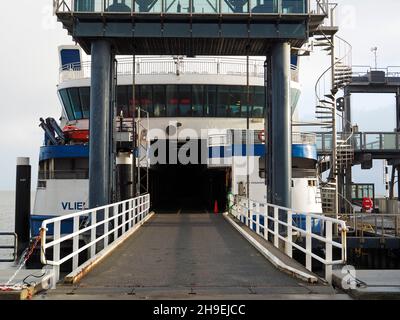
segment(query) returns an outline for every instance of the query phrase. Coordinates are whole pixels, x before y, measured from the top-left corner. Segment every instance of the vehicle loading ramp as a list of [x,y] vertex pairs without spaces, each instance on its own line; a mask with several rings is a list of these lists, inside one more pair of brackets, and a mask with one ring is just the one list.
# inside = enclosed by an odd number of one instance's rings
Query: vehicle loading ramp
[[332,287],[324,283],[310,284],[280,271],[268,261],[220,214],[157,214],[118,247],[75,285],[58,285],[56,289],[47,292],[37,299],[189,299],[322,299],[344,298],[342,294],[337,294]]

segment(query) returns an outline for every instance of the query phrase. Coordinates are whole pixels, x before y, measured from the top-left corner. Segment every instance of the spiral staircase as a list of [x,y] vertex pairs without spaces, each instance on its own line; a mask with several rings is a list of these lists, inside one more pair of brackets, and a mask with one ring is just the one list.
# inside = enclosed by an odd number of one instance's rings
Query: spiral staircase
[[[319,175],[321,190],[322,207],[325,214],[334,215],[338,214],[338,207],[339,197],[345,198],[339,193],[338,186],[338,177],[347,168],[352,165],[354,157],[354,151],[351,141],[353,134],[352,132],[343,133],[339,137],[337,133],[338,126],[337,117],[343,118],[343,107],[340,101],[337,100],[337,96],[342,89],[351,82],[352,75],[351,58],[351,45],[333,32],[327,33],[322,27],[318,32],[314,34],[313,47],[319,47],[331,57],[331,63],[329,68],[320,76],[315,85],[316,103],[316,117],[320,122],[322,129],[331,134],[332,138],[331,148],[332,152],[328,155],[320,157],[319,162],[319,168],[325,167],[329,168],[329,175],[323,179],[322,170],[320,169]],[[326,28],[330,31],[333,28]]]

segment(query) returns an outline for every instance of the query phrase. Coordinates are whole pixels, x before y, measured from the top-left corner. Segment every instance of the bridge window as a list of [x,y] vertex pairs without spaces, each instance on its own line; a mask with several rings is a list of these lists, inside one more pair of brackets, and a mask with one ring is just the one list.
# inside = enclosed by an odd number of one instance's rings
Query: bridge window
[[231,116],[230,112],[227,111],[230,109],[229,89],[229,87],[225,86],[220,86],[222,87],[218,87],[217,99],[217,109],[216,116],[218,117],[222,117]]
[[130,5],[131,1],[129,0],[106,0],[105,3],[105,11],[114,12],[131,12],[131,8]]
[[[264,117],[265,96],[265,88],[263,87],[254,87],[254,95],[250,95],[250,104],[253,105],[252,116],[255,118],[260,118]],[[252,100],[253,97],[253,102]]]
[[136,98],[136,100],[139,100],[139,106],[146,111],[149,112],[150,116],[154,114],[153,107],[153,86],[149,85],[143,85],[137,87],[140,88],[140,92],[138,91]]
[[216,116],[216,112],[215,111],[217,107],[217,86],[215,85],[206,85],[208,86],[204,86],[205,91],[205,95],[204,106],[205,106],[204,115],[207,116],[211,117]]
[[282,13],[304,13],[305,11],[305,1],[303,0],[282,0]]
[[[256,0],[252,1],[244,0],[241,1],[229,0],[165,0],[156,0],[152,1],[135,1],[134,11],[141,13],[179,13],[186,14],[190,13],[201,14],[232,14],[249,13],[249,4],[252,13],[281,13],[285,14],[298,13],[302,13],[306,12],[305,0]],[[117,12],[128,13],[132,10],[131,6],[132,0],[105,0],[103,6],[103,1],[97,0],[75,0],[73,10],[80,12]]]
[[190,11],[189,0],[182,0],[176,1],[178,0],[164,0],[165,2],[165,8],[164,12],[171,13],[190,13]]
[[63,103],[64,108],[66,112],[68,119],[73,120],[77,120],[89,117],[90,101],[90,87],[82,87],[80,88],[74,88],[64,89],[60,90],[60,96]]
[[161,7],[162,9],[162,0],[157,0],[153,1],[135,1],[135,10],[136,12],[147,13],[158,13],[162,12]]
[[152,116],[157,117],[162,117],[166,116],[166,86],[160,85],[156,85],[154,86],[153,87],[153,112]]
[[72,107],[74,114],[76,119],[82,119],[83,117],[83,113],[81,105],[79,93],[79,89],[77,88],[70,88],[68,91]]
[[193,85],[192,88],[192,96],[193,100],[192,111],[192,116],[195,117],[203,116],[204,96],[204,87],[206,86],[200,85]]
[[172,117],[177,116],[177,107],[178,103],[177,90],[177,86],[175,85],[167,85],[166,88],[167,109],[167,115],[168,117]]
[[217,0],[194,0],[196,1],[192,1],[193,5],[193,13],[203,14],[206,13],[210,13],[215,14],[219,13],[219,4]]
[[227,115],[233,117],[238,117],[242,116],[246,117],[246,107],[247,89],[248,88],[240,86],[242,87],[232,87],[228,90],[230,91],[229,98],[230,105],[227,111]]
[[221,6],[221,13],[247,13],[248,11],[248,1],[238,1],[229,0],[225,1],[222,1]]
[[257,1],[252,1],[251,6],[251,12],[254,13],[278,13],[278,0],[255,0]]
[[189,85],[180,85],[182,86],[178,86],[179,93],[178,94],[179,100],[178,98],[179,104],[179,116],[187,117],[191,117],[192,115],[192,99],[191,86]]
[[90,88],[88,87],[81,87],[83,88],[79,88],[81,104],[84,118],[89,118],[90,102]]
[[68,119],[73,120],[75,119],[75,116],[73,112],[72,107],[68,93],[66,89],[60,90],[60,95],[64,108],[65,111],[67,115]]
[[[209,85],[136,85],[135,101],[136,108],[141,108],[149,113],[150,117],[227,117],[246,118],[247,114],[247,105],[249,105],[250,116],[254,118],[264,118],[264,87],[249,87],[249,101],[247,104],[247,86]],[[75,88],[61,89],[59,92],[65,111],[69,120],[89,119],[90,101],[90,87]],[[123,85],[117,87],[117,117],[122,113],[124,117],[132,117],[133,104],[132,101],[132,85]]]
[[129,102],[131,102],[132,96],[133,95],[128,96],[128,86],[118,86],[117,91],[117,116],[129,117],[130,116],[129,111]]

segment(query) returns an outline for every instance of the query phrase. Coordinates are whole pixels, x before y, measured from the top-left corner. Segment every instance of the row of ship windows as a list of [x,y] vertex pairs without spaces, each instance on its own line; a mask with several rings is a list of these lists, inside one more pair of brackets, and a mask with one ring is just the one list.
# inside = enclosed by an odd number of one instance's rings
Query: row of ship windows
[[82,12],[99,12],[103,11],[110,12],[131,12],[133,6],[135,12],[150,13],[190,13],[207,14],[230,13],[248,13],[249,11],[253,13],[306,13],[306,0],[254,0],[234,1],[212,0],[156,0],[152,1],[112,0],[75,0],[74,10]]
[[[136,108],[140,107],[148,112],[150,117],[227,117],[246,118],[248,114],[252,118],[264,118],[264,107],[265,91],[264,87],[229,86],[209,85],[139,85],[135,87],[135,102]],[[69,120],[76,120],[89,118],[90,98],[90,87],[81,87],[79,88],[70,88],[60,90],[60,94],[67,116]],[[118,86],[117,91],[117,114],[126,117],[131,117],[133,108],[132,90],[132,86]]]

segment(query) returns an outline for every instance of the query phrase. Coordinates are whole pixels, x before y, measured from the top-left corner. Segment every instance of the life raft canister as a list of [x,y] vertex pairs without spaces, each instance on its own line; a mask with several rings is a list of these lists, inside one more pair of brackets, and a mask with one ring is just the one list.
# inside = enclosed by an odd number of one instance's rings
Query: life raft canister
[[82,142],[88,142],[89,140],[89,130],[84,129],[80,129],[75,126],[71,125],[68,125],[63,128],[63,132],[67,138],[73,141]]

